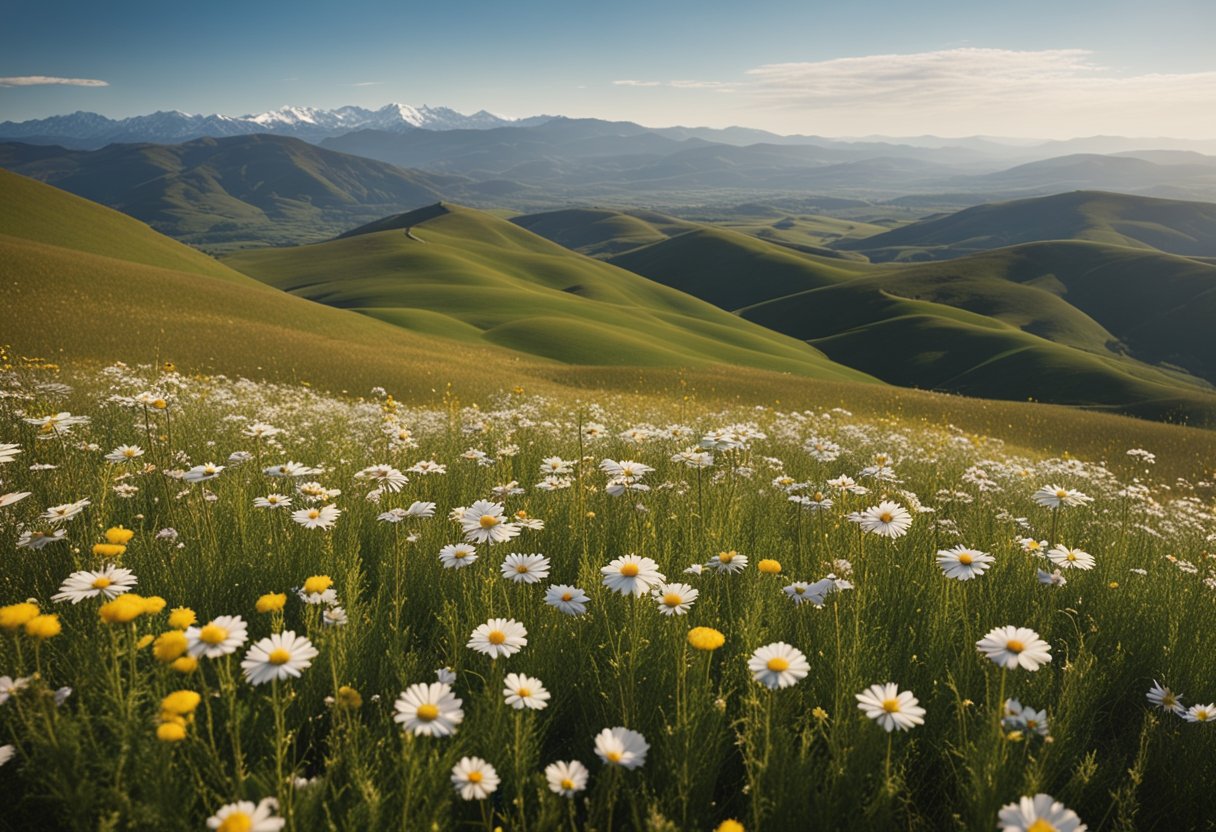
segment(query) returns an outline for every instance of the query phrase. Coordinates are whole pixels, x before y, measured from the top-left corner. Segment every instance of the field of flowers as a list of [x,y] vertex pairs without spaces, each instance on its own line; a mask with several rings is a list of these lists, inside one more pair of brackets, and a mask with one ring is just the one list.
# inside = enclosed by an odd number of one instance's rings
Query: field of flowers
[[1184,830],[1211,823],[1216,683],[1216,574],[1211,483],[1158,479],[1154,459],[1170,448],[1132,449],[1107,462],[1036,458],[943,424],[934,430],[832,410],[698,409],[683,401],[644,410],[609,400],[542,400],[518,390],[478,405],[405,406],[382,389],[342,400],[305,388],[114,365],[101,372],[53,375],[31,370],[0,374],[0,759],[1,829],[111,830],[650,829]]

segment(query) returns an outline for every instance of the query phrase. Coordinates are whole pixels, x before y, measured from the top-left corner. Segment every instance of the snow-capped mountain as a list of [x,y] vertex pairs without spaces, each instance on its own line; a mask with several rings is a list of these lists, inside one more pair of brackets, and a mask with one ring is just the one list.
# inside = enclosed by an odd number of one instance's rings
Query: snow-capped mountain
[[76,147],[98,147],[115,142],[175,143],[207,136],[217,137],[263,133],[283,135],[314,141],[361,129],[374,129],[383,131],[481,129],[509,126],[529,126],[549,120],[547,115],[513,120],[483,110],[467,115],[446,107],[414,106],[392,103],[375,110],[354,106],[345,106],[330,110],[290,106],[262,113],[238,116],[189,114],[178,111],[164,111],[122,119],[111,119],[94,113],[84,112],[27,121],[0,123],[0,138],[46,143],[59,139],[68,140]]

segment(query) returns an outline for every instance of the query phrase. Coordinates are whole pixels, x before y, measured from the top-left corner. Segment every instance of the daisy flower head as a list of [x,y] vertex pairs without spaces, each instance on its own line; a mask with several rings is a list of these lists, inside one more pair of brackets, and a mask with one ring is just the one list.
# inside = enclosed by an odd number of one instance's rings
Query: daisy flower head
[[748,557],[740,554],[735,550],[717,553],[704,565],[721,574],[733,574],[743,571],[748,563]]
[[188,654],[193,657],[217,658],[234,652],[247,641],[247,625],[240,616],[219,616],[202,627],[194,626],[188,627],[185,632],[188,644]]
[[1092,498],[1079,491],[1065,488],[1055,485],[1048,485],[1037,490],[1032,496],[1033,501],[1041,506],[1053,509],[1081,506],[1092,501]]
[[223,806],[211,817],[207,820],[207,828],[221,832],[277,832],[286,824],[285,819],[275,816],[278,806],[276,798],[263,798],[256,806],[252,801],[241,801]]
[[58,593],[52,596],[52,601],[56,602],[71,601],[74,605],[87,598],[101,596],[107,599],[112,599],[131,590],[137,582],[136,576],[128,569],[109,564],[97,571],[80,571],[72,573],[62,584]]
[[318,654],[316,647],[305,636],[298,636],[292,631],[285,631],[263,638],[251,646],[241,664],[246,680],[255,686],[292,677],[298,678]]
[[527,709],[540,710],[547,707],[550,694],[539,679],[521,674],[511,673],[505,676],[503,694],[507,705],[517,710]]
[[678,616],[686,614],[699,595],[699,591],[685,583],[664,583],[654,589],[652,595],[657,604],[660,613],[667,616]]
[[1216,704],[1209,703],[1209,704],[1194,705],[1189,708],[1183,713],[1183,717],[1187,722],[1196,723],[1205,723],[1216,721]]
[[890,501],[884,501],[850,517],[859,525],[864,532],[894,539],[905,535],[912,522],[912,516],[904,507],[897,503]]
[[513,619],[494,618],[477,627],[470,636],[467,646],[494,659],[511,656],[527,645],[527,631],[523,624]]
[[550,585],[546,591],[545,598],[545,603],[565,614],[573,616],[583,615],[586,611],[586,604],[590,599],[582,589],[567,585]]
[[650,558],[631,554],[614,559],[599,571],[604,575],[603,586],[622,595],[639,597],[649,591],[656,585],[665,581],[665,577],[658,569],[657,563]]
[[565,797],[573,797],[579,792],[585,790],[589,775],[588,769],[579,761],[575,760],[567,762],[561,761],[550,764],[544,769],[549,789],[556,794]]
[[466,543],[445,545],[439,552],[439,560],[445,568],[459,569],[470,565],[477,560],[476,547]]
[[463,757],[452,769],[451,780],[455,789],[464,800],[482,800],[490,796],[496,789],[500,781],[495,768],[480,757]]
[[297,510],[291,513],[291,520],[307,529],[317,529],[328,530],[333,527],[342,510],[333,505],[326,505],[319,508],[315,507]]
[[254,499],[253,503],[256,508],[271,509],[286,508],[291,506],[292,501],[290,497],[285,495],[272,493],[263,497],[258,497]]
[[925,709],[919,707],[917,698],[909,691],[900,691],[895,683],[873,684],[865,691],[855,695],[859,708],[867,717],[876,721],[883,729],[889,733],[896,729],[906,731],[924,722]]
[[1052,562],[1062,569],[1075,569],[1086,571],[1093,569],[1096,562],[1094,557],[1085,551],[1060,545],[1056,545],[1047,552],[1047,556]]
[[92,503],[87,497],[74,502],[50,507],[41,515],[41,519],[46,520],[53,524],[57,524],[65,522],[76,517],[87,507]]
[[455,696],[449,684],[443,681],[431,683],[415,683],[400,694],[394,705],[395,711],[394,720],[416,736],[445,737],[453,735],[457,727],[463,720],[462,700]]
[[1002,832],[1084,832],[1087,828],[1076,814],[1049,795],[1041,793],[1032,797],[1024,796],[1015,803],[1008,804],[1001,808],[998,817],[998,826]]
[[547,577],[549,573],[550,559],[540,554],[512,554],[508,555],[501,566],[502,576],[515,583],[534,584]]
[[122,464],[129,463],[144,455],[143,449],[135,445],[120,445],[104,456],[106,460],[114,464]]
[[1167,687],[1154,680],[1153,685],[1146,695],[1149,702],[1164,712],[1173,713],[1180,716],[1184,713],[1185,709],[1181,701],[1181,694],[1177,694]]
[[630,770],[636,769],[644,764],[649,745],[641,733],[619,726],[612,728],[605,728],[595,737],[595,752],[605,765],[618,765]]
[[1032,629],[1007,625],[993,629],[984,638],[977,642],[977,649],[996,664],[1006,669],[1022,668],[1033,672],[1051,661],[1051,646]]
[[989,554],[960,545],[947,550],[939,550],[937,554],[937,561],[945,577],[952,578],[962,581],[970,580],[984,573],[996,559]]
[[503,504],[479,500],[463,510],[459,518],[467,542],[491,544],[500,543],[514,538],[520,533],[520,527],[516,524],[510,523],[503,517]]
[[394,493],[400,491],[408,482],[408,477],[396,468],[386,464],[379,464],[368,467],[358,472],[353,476],[358,480],[369,480],[375,483],[379,489]]
[[215,465],[213,462],[200,465],[194,466],[186,471],[182,476],[182,479],[187,482],[194,483],[208,481],[214,479],[220,475],[224,469],[224,466]]
[[777,689],[792,686],[807,675],[810,668],[805,656],[801,651],[784,642],[777,642],[758,648],[748,659],[748,668],[752,673],[753,679],[771,689]]

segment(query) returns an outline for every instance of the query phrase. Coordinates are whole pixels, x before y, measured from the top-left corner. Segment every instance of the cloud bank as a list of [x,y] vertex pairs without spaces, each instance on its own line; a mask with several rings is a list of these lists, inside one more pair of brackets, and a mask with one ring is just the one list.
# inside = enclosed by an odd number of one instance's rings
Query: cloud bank
[[78,78],[68,78],[49,76],[14,76],[10,77],[0,77],[0,87],[16,87],[54,85],[89,87],[106,87],[110,84],[105,80]]

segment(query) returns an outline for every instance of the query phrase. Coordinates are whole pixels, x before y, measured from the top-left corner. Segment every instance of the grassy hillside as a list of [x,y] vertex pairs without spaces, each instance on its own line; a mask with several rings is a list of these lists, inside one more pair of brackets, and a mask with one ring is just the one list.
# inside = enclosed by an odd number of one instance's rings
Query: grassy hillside
[[1216,203],[1179,201],[1092,191],[1079,191],[1051,196],[981,205],[942,217],[915,223],[860,240],[845,240],[838,244],[841,248],[866,252],[872,260],[939,259],[1028,242],[1075,239],[1115,245],[1151,249],[1191,256],[1216,255]]
[[434,201],[442,189],[459,186],[452,177],[433,176],[321,148],[292,138],[259,135],[200,140],[177,145],[116,144],[94,151],[73,151],[12,143],[0,145],[0,165],[128,213],[167,234],[189,242],[214,244],[258,241],[279,243],[322,238],[363,220]]
[[1118,409],[1154,418],[1187,418],[1207,423],[1216,412],[1211,384],[1216,378],[1205,327],[1196,322],[1211,313],[1209,295],[1216,296],[1216,269],[1191,259],[1091,243],[1049,243],[1005,249],[951,261],[905,266],[834,261],[799,253],[729,231],[702,229],[627,252],[611,262],[704,298],[747,319],[811,343],[837,361],[896,384],[1010,399],[1030,399]]
[[496,344],[567,363],[646,366],[703,366],[719,363],[783,371],[811,377],[864,380],[864,375],[832,363],[802,342],[747,323],[703,301],[593,259],[572,252],[498,217],[444,204],[379,221],[320,245],[241,252],[226,258],[226,264],[292,294],[401,324],[419,320],[415,313],[402,316],[402,310],[425,310],[424,330],[431,333],[444,329],[439,314],[449,318],[452,338]]

